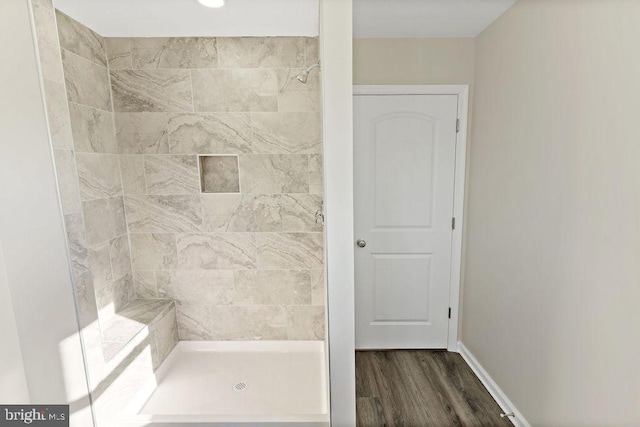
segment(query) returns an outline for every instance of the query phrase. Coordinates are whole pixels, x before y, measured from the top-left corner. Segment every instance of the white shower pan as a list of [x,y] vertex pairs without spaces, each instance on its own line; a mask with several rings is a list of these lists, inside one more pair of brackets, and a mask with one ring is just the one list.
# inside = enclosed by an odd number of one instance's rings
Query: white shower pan
[[142,389],[130,408],[127,426],[150,426],[167,427],[190,426],[281,426],[328,427],[327,377],[324,341],[189,342],[181,341],[156,372],[153,379]]

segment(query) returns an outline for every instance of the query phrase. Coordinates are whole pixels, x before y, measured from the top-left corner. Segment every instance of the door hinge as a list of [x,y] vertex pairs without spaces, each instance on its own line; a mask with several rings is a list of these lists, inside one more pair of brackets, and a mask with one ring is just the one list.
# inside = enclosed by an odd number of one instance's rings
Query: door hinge
[[456,122],[456,132],[459,132],[460,130],[460,119],[457,119]]
[[454,218],[456,217],[452,218],[452,230],[455,230],[456,224],[456,218]]
[[448,313],[448,318],[451,319],[451,316],[452,310],[449,306]]

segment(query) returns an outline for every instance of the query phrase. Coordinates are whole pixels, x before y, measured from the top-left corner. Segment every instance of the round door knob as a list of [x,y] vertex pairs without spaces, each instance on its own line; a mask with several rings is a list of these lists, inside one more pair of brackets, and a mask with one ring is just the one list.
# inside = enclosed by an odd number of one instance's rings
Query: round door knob
[[365,247],[367,243],[366,242],[365,240],[359,239],[358,241],[357,239],[357,243],[356,241],[358,247],[363,248]]

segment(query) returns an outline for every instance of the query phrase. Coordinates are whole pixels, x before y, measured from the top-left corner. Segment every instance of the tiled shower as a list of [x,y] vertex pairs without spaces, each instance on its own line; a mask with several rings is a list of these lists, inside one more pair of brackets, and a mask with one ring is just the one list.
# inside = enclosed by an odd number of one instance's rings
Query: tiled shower
[[50,0],[33,0],[33,9],[47,111],[79,317],[85,350],[87,372],[98,425],[111,425],[113,413],[122,409],[135,390],[165,359],[179,341],[325,340],[325,299],[322,166],[322,124],[319,73],[312,72],[306,85],[295,79],[304,69],[319,62],[317,37],[249,37],[105,38],[56,9]]
[[323,245],[322,224],[315,222],[315,213],[322,208],[321,182],[317,173],[321,160],[321,123],[317,81],[306,86],[292,80],[310,62],[317,63],[317,39],[293,38],[220,38],[162,39],[105,39],[109,59],[116,133],[128,230],[130,235],[135,294],[140,298],[168,298],[176,301],[180,339],[194,340],[283,339],[322,339],[324,335]]

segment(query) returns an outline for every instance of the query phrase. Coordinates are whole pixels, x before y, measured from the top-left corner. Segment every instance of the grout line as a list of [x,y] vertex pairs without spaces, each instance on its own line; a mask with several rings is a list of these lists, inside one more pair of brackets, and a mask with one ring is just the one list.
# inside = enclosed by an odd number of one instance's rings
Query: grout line
[[147,197],[150,195],[149,192],[149,188],[147,180],[146,158],[146,154],[138,154],[140,157],[142,161],[142,175],[144,183],[144,194],[141,195]]
[[85,57],[66,48],[62,47],[62,45],[60,45],[60,50],[66,52],[66,54],[70,54],[87,62],[91,64],[99,67],[103,69],[108,72],[109,71],[108,64],[106,66],[102,64],[97,63]]
[[[109,113],[114,114],[113,111],[106,110],[101,108],[92,106],[90,105],[84,104],[77,102],[68,100],[68,104],[92,110],[96,110],[100,112]],[[66,97],[66,93],[65,91],[65,95]]]
[[191,95],[192,111],[190,112],[194,113],[196,112],[195,103],[195,93],[193,87],[193,73],[194,69],[189,69],[189,75],[190,83]]

